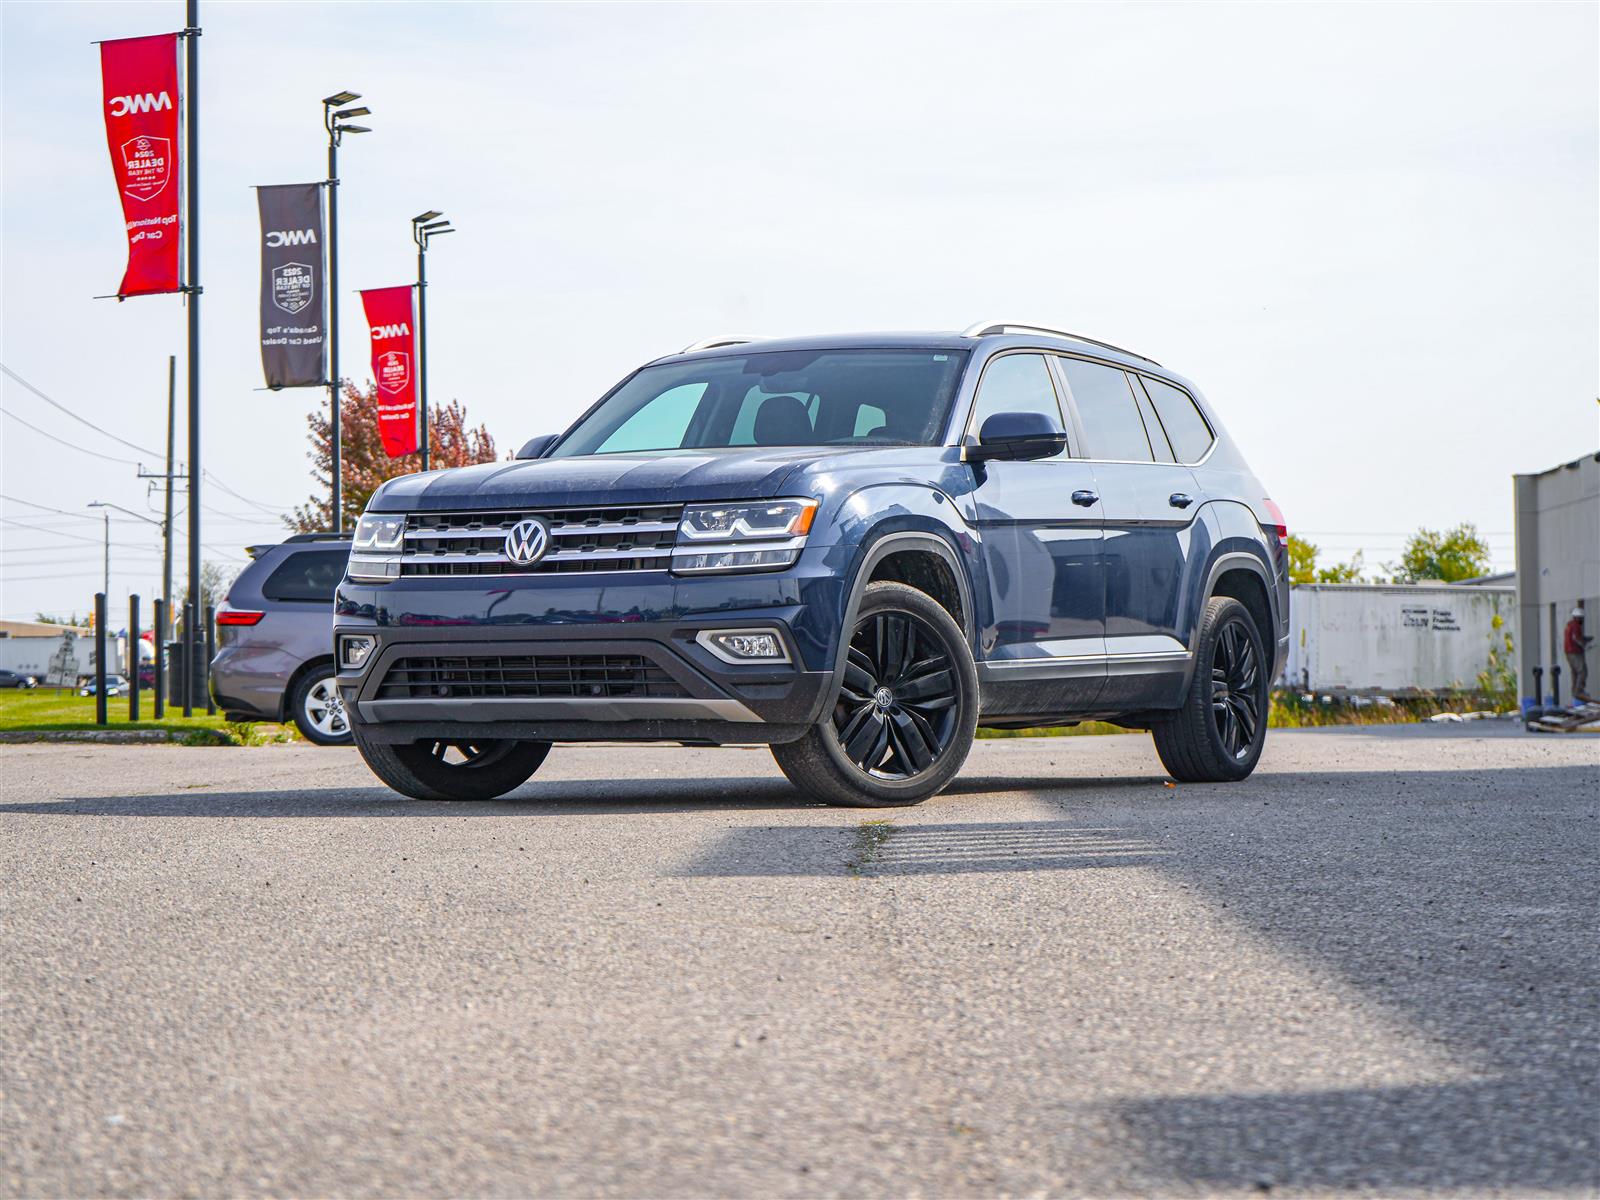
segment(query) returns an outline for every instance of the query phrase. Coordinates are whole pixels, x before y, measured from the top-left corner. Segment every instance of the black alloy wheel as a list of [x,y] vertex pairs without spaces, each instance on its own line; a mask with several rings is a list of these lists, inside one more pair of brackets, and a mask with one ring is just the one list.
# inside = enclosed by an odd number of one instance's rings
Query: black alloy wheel
[[929,594],[896,581],[873,581],[863,593],[840,670],[839,690],[832,704],[800,739],[771,746],[774,758],[786,776],[803,791],[832,804],[862,807],[902,806],[918,803],[939,792],[957,775],[971,747],[979,709],[979,684],[967,636],[949,611]]
[[1222,627],[1217,637],[1213,662],[1211,708],[1219,739],[1225,751],[1236,760],[1245,758],[1252,748],[1261,718],[1259,687],[1260,662],[1249,627],[1241,619],[1233,618]]
[[1161,762],[1178,782],[1228,782],[1244,779],[1254,770],[1262,751],[1267,731],[1269,662],[1261,630],[1251,612],[1238,599],[1214,595],[1203,608],[1194,657],[1195,669],[1181,708],[1150,728]]
[[916,617],[904,611],[881,611],[859,624],[849,648],[841,691],[832,717],[834,730],[846,757],[867,775],[886,780],[906,780],[930,768],[949,747],[956,731],[958,699],[955,667],[938,634]]

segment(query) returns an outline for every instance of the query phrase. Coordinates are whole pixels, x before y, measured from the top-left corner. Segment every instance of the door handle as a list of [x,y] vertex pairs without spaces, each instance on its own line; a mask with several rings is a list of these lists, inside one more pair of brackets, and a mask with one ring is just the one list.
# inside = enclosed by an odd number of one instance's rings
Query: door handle
[[1098,502],[1099,498],[1095,492],[1085,489],[1072,492],[1071,499],[1074,504],[1085,507],[1091,507]]
[[1188,495],[1183,493],[1172,493],[1169,498],[1169,505],[1180,509],[1184,509],[1190,506],[1193,502],[1192,498]]

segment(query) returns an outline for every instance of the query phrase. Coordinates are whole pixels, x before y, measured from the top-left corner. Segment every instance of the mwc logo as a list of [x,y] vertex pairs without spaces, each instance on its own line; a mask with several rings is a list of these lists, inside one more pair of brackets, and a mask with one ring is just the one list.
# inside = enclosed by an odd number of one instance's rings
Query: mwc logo
[[112,116],[119,117],[135,114],[173,109],[173,104],[170,96],[165,90],[158,94],[146,93],[135,95],[116,96],[109,99],[108,104]]
[[377,341],[384,340],[388,338],[403,336],[409,336],[411,332],[407,323],[401,323],[372,326],[371,332],[372,340]]
[[303,230],[279,230],[269,231],[265,236],[266,245],[270,247],[279,247],[314,244],[318,241],[314,229]]

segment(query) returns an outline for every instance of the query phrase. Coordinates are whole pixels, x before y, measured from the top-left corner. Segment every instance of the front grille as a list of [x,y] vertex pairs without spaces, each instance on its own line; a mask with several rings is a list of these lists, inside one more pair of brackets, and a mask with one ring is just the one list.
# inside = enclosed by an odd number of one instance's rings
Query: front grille
[[[407,519],[400,565],[401,576],[492,575],[667,570],[683,505],[618,506],[581,509],[549,509],[410,514]],[[530,565],[513,564],[504,552],[505,536],[517,522],[529,517],[541,519],[550,530],[549,548],[540,560]]]
[[376,699],[496,698],[682,697],[685,693],[681,685],[659,665],[641,655],[540,655],[409,656],[398,658],[388,670],[376,693]]

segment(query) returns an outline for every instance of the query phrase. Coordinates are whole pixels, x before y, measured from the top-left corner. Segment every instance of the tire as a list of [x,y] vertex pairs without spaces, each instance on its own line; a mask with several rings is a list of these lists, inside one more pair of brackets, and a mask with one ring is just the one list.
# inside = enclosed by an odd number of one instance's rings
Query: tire
[[418,800],[441,801],[492,800],[514,790],[528,780],[543,762],[552,745],[548,742],[523,742],[502,740],[462,743],[435,740],[401,744],[380,743],[364,739],[355,726],[355,743],[364,760],[380,780],[394,790]]
[[1159,757],[1169,774],[1178,782],[1230,782],[1245,779],[1254,770],[1264,745],[1269,711],[1269,664],[1259,630],[1249,612],[1239,601],[1229,597],[1212,597],[1205,606],[1196,652],[1194,676],[1181,710],[1151,730]]
[[850,638],[846,670],[839,691],[823,719],[799,740],[770,747],[779,767],[796,787],[830,804],[859,807],[889,807],[916,804],[942,790],[959,771],[971,747],[980,703],[977,676],[967,639],[949,613],[927,594],[899,583],[877,582],[867,585]]
[[289,705],[292,720],[303,737],[317,745],[349,745],[352,740],[350,723],[337,689],[334,666],[326,662],[303,672],[291,690]]

